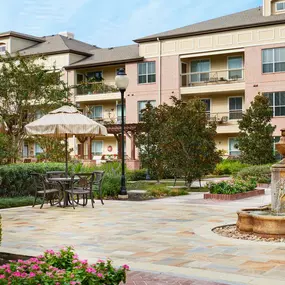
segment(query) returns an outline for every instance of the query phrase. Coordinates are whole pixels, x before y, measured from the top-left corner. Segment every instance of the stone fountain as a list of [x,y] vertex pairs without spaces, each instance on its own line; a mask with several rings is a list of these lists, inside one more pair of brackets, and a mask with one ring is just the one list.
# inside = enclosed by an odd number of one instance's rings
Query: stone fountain
[[[244,209],[238,213],[237,229],[242,232],[252,232],[258,235],[266,237],[280,237],[285,236],[285,158],[283,160],[276,164],[272,166],[271,193],[271,207],[256,208],[248,209]],[[281,137],[280,142],[276,144],[276,148],[279,153],[284,157],[285,157],[285,129],[281,129]]]

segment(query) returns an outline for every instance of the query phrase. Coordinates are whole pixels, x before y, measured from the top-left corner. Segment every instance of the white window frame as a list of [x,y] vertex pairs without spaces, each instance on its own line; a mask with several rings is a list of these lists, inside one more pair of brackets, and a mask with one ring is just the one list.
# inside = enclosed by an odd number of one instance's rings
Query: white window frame
[[[138,74],[137,78],[137,82],[139,85],[146,84],[155,84],[157,79],[156,70],[156,61],[144,61],[146,62],[141,62],[137,64],[137,74]],[[146,73],[144,74],[140,74],[139,71],[139,65],[142,64],[146,64]],[[150,63],[154,63],[155,68],[155,72],[153,73],[148,73],[148,64]],[[155,81],[153,82],[148,82],[148,76],[150,75],[155,75]],[[139,81],[139,77],[142,76],[146,76],[146,82],[144,83],[140,83]]]
[[[34,147],[34,155],[37,156],[35,155],[40,154],[44,152],[44,151],[37,142],[36,144],[35,142]],[[37,146],[42,150],[39,152],[37,152]]]
[[228,140],[228,155],[231,156],[239,156],[241,152],[239,151],[241,150],[238,150],[239,154],[237,155],[231,155],[231,151],[230,144],[231,146],[230,141],[233,140],[237,140],[237,137],[229,137]]
[[[284,73],[285,71],[285,70],[283,71],[276,71],[275,67],[276,63],[281,63],[284,61],[275,61],[275,50],[280,49],[285,49],[285,47],[279,47],[277,48],[273,48],[263,49],[262,52],[262,74],[263,74],[267,75],[265,74],[280,73]],[[264,63],[263,60],[263,52],[266,50],[272,50],[273,52],[273,60],[272,62],[268,62]],[[273,71],[271,72],[264,72],[263,69],[263,65],[266,64],[273,64]]]
[[[238,78],[238,80],[243,80],[244,78],[244,59],[243,55],[237,55],[235,56],[228,56],[227,59],[227,66],[228,70],[227,75],[227,79],[230,80],[230,75],[229,77],[230,71],[241,70],[242,76],[241,78]],[[241,69],[230,69],[229,66],[229,59],[232,58],[238,58],[236,57],[241,57],[242,63],[242,65]]]
[[[121,103],[117,103],[116,106],[117,121],[118,124],[122,123],[121,122],[121,111],[119,114],[118,110],[118,106],[122,106],[122,105]],[[126,104],[124,104],[124,117],[126,120]]]
[[242,114],[243,110],[244,102],[243,96],[232,96],[228,97],[228,106],[229,120],[232,121],[236,121],[241,119],[231,119],[230,116],[231,111],[230,106],[230,99],[235,98],[241,98],[242,100],[242,109],[236,109],[237,113],[239,112],[237,111],[241,111]]
[[[276,5],[276,12],[280,12],[285,11],[285,1],[281,2],[277,2]],[[283,8],[282,9],[278,9],[278,5],[281,4],[283,5]]]
[[285,93],[285,91],[279,91],[275,92],[264,92],[263,95],[269,94],[272,93],[273,95],[273,103],[272,107],[270,104],[270,108],[272,108],[272,111],[273,117],[277,117],[277,118],[281,117],[285,117],[285,115],[277,116],[276,115],[275,108],[278,107],[285,107],[285,105],[276,105],[276,102],[275,97],[276,93]]
[[[101,72],[102,76],[102,80],[104,77],[104,75],[103,70],[97,70],[93,71],[87,71],[85,74],[85,78],[87,83],[88,81],[88,73],[92,73]],[[97,82],[101,82],[103,81],[99,81]]]
[[[138,113],[137,111],[138,115],[138,122],[141,122],[140,117],[142,108],[140,111],[140,103],[145,102],[145,103],[150,102],[150,104],[154,107],[156,107],[156,100],[139,100],[141,101],[137,101],[137,109]],[[154,102],[154,104],[151,103]]]
[[92,115],[91,119],[95,120],[99,120],[102,119],[100,120],[104,119],[104,109],[103,105],[90,105],[90,108],[89,106],[90,112],[92,108],[95,107],[101,107],[102,111],[102,116],[100,117],[93,117]]
[[[96,156],[102,156],[104,153],[104,141],[102,140],[92,140],[91,145],[91,152],[93,157]],[[102,153],[100,154],[98,154],[94,153],[94,155],[92,150],[93,146],[93,142],[101,142],[102,144]]]
[[[201,73],[204,74],[209,73],[209,81],[211,77],[212,64],[211,63],[211,58],[205,58],[203,59],[190,60],[192,61],[189,63],[189,68],[190,72],[189,77],[189,81],[192,85],[193,82],[194,84],[197,83],[204,82],[206,82],[201,80]],[[202,61],[209,61],[209,71],[207,72],[193,72],[192,69],[192,62],[200,62]],[[194,81],[192,82],[191,76],[196,74],[198,74],[199,74],[199,81]],[[195,73],[195,74],[191,74],[194,73]]]
[[[5,43],[0,42],[0,55],[5,55],[5,54],[7,50],[7,44]],[[4,50],[1,50],[2,47],[4,47]]]

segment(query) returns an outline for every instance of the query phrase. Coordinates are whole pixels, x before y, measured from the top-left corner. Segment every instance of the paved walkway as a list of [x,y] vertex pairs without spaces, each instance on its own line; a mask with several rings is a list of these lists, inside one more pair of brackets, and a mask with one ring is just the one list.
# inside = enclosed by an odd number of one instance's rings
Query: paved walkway
[[[278,243],[270,243],[228,239],[215,234],[210,230],[219,225],[236,223],[236,210],[244,207],[268,204],[270,201],[268,192],[266,196],[251,198],[242,201],[226,202],[202,201],[202,194],[192,194],[188,196],[141,202],[106,201],[104,207],[97,203],[95,209],[89,208],[59,208],[46,206],[42,209],[29,207],[9,209],[1,211],[3,219],[3,238],[1,251],[27,255],[37,255],[49,248],[56,249],[63,245],[73,245],[82,258],[88,258],[92,263],[99,258],[111,257],[116,265],[129,264],[132,270],[173,275],[177,278],[196,279],[202,284],[207,281],[228,284],[242,285],[285,284],[285,245]],[[150,284],[164,284],[152,280]],[[185,284],[194,284],[189,279]],[[132,283],[136,284],[149,284],[147,283]]]

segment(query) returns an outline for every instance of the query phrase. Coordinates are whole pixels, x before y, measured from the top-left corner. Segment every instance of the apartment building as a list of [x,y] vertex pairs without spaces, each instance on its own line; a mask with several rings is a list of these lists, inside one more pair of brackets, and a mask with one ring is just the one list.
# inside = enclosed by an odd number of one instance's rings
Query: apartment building
[[[148,100],[154,105],[170,102],[170,97],[175,96],[184,100],[198,97],[205,102],[210,119],[217,122],[217,131],[216,142],[219,149],[224,150],[225,155],[238,155],[239,151],[235,148],[237,135],[239,131],[237,121],[253,99],[259,92],[269,97],[274,115],[273,122],[277,127],[274,135],[278,141],[279,129],[285,128],[285,1],[263,0],[263,6],[226,16],[184,27],[137,39],[134,45],[110,48],[101,48],[76,40],[73,34],[67,32],[45,37],[36,37],[14,32],[0,33],[0,53],[6,50],[12,53],[17,52],[24,55],[46,54],[48,66],[55,64],[62,73],[62,77],[72,89],[72,100],[82,112],[94,119],[109,126],[109,135],[105,137],[87,138],[81,142],[75,138],[69,142],[74,150],[74,155],[82,159],[97,160],[105,156],[118,154],[120,137],[118,125],[122,106],[119,93],[114,84],[115,75],[119,68],[125,68],[130,81],[125,98],[126,121],[130,129],[125,135],[126,147],[125,152],[130,161],[137,161],[138,154],[134,147],[134,126],[140,119],[140,113]],[[30,157],[41,151],[39,146],[23,145],[23,155]]]

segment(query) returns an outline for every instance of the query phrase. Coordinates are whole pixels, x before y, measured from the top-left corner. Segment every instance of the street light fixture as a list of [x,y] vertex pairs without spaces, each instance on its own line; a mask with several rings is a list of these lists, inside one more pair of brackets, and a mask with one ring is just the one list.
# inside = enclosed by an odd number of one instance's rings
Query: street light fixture
[[121,186],[119,195],[122,196],[126,196],[127,194],[125,176],[125,158],[124,151],[125,147],[124,134],[125,121],[124,116],[124,94],[127,88],[129,83],[129,79],[126,74],[124,68],[120,68],[118,72],[116,77],[115,78],[115,83],[119,90],[121,94],[121,145],[122,165],[121,182]]

